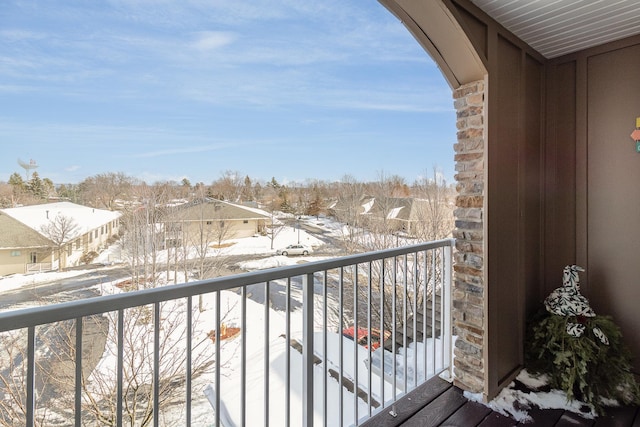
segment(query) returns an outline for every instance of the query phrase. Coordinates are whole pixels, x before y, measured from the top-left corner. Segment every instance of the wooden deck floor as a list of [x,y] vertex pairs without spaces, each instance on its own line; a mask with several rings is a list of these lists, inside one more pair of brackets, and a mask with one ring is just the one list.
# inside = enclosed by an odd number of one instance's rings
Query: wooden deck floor
[[533,420],[526,423],[520,423],[510,418],[493,411],[480,403],[468,401],[463,395],[460,389],[437,377],[429,381],[398,401],[395,406],[396,417],[389,415],[390,407],[369,420],[363,425],[367,427],[434,427],[438,426],[449,427],[509,427],[513,426],[558,427],[640,427],[640,413],[637,407],[612,408],[606,415],[593,420],[585,419],[573,413],[559,409],[555,410],[547,410],[533,409],[527,411]]

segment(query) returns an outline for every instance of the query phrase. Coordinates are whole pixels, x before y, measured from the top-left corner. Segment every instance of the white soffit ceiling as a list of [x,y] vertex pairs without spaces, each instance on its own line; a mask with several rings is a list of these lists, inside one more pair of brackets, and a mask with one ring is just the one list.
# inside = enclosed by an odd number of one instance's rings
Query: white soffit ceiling
[[471,0],[476,5],[502,25],[547,58],[552,58],[634,35],[640,34],[640,0]]

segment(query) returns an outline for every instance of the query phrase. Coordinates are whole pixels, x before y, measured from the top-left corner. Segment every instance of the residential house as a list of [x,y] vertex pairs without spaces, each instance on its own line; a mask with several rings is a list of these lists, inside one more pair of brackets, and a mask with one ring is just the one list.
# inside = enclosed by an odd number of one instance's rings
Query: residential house
[[0,210],[0,275],[55,269],[78,265],[83,254],[104,248],[108,239],[118,233],[121,213],[92,208],[68,202],[53,203],[10,208]]
[[406,236],[422,238],[427,236],[431,239],[443,238],[449,236],[453,226],[452,214],[453,208],[446,200],[438,204],[426,199],[405,197],[382,197],[362,196],[359,201],[353,202],[343,199],[336,201],[330,208],[330,214],[343,221],[349,222],[357,227],[361,226],[371,229],[383,229],[387,232],[395,233],[399,232]]
[[249,237],[259,233],[264,233],[269,216],[266,212],[260,210],[215,199],[206,198],[200,200],[171,207],[162,217],[163,247],[173,247],[198,242],[203,238],[211,244],[218,243],[228,239]]

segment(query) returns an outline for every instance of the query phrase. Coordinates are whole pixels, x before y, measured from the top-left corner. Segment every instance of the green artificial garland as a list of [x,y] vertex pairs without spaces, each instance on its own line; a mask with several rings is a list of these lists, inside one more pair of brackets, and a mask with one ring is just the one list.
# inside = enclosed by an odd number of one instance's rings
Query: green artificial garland
[[[597,414],[602,414],[609,398],[621,404],[639,403],[640,389],[631,370],[631,354],[622,341],[622,333],[609,316],[584,317],[580,316],[560,316],[548,313],[543,307],[532,319],[528,326],[525,354],[527,369],[532,373],[549,375],[550,387],[565,391],[569,400],[579,400],[591,405]],[[567,322],[582,323],[587,327],[583,336],[575,338],[566,333]],[[596,326],[608,337],[609,345],[603,344],[592,332]]]

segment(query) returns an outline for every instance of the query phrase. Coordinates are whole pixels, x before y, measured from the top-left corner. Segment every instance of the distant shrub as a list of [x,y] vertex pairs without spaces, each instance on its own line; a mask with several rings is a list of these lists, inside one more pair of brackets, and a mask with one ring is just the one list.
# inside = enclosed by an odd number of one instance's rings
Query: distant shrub
[[85,264],[89,264],[99,255],[98,253],[94,251],[90,251],[90,252],[85,253],[81,256],[80,261],[81,263]]

